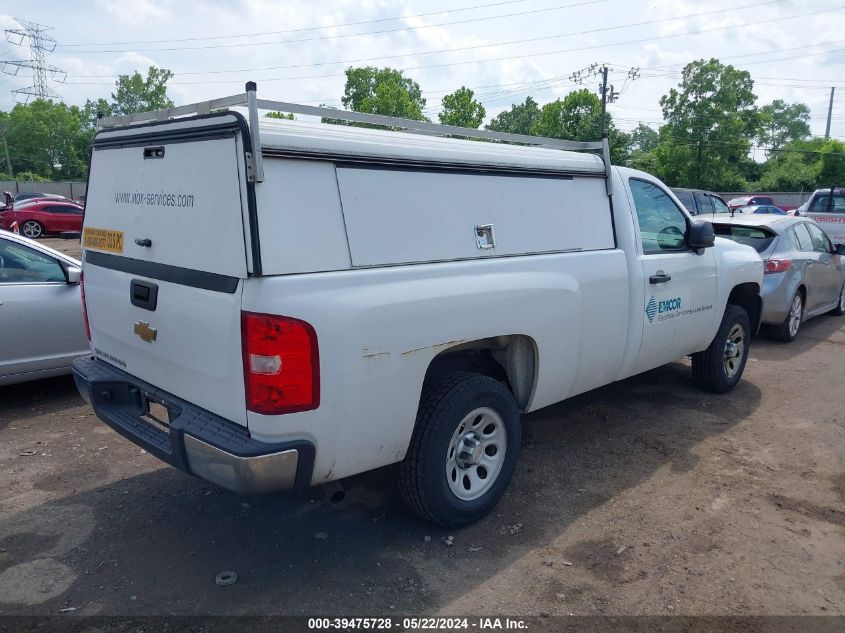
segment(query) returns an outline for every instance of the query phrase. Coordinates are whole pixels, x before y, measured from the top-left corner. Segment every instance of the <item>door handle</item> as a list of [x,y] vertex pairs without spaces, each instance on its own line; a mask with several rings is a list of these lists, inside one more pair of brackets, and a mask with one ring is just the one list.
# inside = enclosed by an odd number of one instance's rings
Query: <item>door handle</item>
[[650,276],[649,279],[650,284],[658,284],[665,283],[671,280],[671,276],[666,274],[659,270],[655,275]]

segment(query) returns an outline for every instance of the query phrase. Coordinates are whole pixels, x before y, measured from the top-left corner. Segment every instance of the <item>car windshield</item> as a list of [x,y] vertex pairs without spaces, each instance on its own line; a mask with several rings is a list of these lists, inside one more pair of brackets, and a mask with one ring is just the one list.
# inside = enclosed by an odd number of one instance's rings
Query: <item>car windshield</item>
[[714,224],[715,235],[727,238],[739,243],[751,246],[759,253],[761,253],[768,249],[776,237],[776,234],[763,228],[755,227],[741,226],[729,224]]

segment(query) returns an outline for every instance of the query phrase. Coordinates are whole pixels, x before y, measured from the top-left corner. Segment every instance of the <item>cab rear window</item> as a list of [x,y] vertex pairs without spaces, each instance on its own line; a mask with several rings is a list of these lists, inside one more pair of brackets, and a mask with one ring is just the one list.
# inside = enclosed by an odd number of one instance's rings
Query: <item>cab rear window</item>
[[741,226],[726,224],[714,224],[715,235],[727,238],[739,243],[751,246],[759,253],[761,253],[768,249],[776,237],[775,233],[762,228]]

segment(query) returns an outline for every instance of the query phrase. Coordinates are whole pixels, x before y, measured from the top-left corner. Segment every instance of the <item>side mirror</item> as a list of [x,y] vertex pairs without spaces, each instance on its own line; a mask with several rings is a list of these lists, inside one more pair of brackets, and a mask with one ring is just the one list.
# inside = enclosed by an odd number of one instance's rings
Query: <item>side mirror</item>
[[838,256],[839,255],[845,256],[845,244],[836,244],[835,247],[835,252]]
[[11,192],[5,191],[4,194],[4,210],[12,210],[14,207],[14,197]]
[[66,271],[67,283],[70,285],[75,285],[80,283],[82,274],[82,270],[75,266],[67,266]]
[[699,220],[692,223],[688,232],[687,245],[693,249],[699,249],[708,248],[714,246],[715,240],[715,232],[711,222]]

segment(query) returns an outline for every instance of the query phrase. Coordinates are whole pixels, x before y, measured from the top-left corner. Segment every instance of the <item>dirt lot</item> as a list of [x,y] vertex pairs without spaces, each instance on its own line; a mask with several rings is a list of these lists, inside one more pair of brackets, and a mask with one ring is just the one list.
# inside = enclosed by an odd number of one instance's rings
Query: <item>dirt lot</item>
[[[0,389],[0,614],[53,614],[73,606],[76,614],[542,614],[845,614],[845,361],[845,319],[824,316],[808,323],[799,340],[789,346],[757,339],[743,384],[723,398],[703,393],[690,384],[688,365],[680,362],[526,416],[523,453],[513,485],[496,512],[477,525],[456,532],[437,529],[416,518],[401,503],[390,468],[349,480],[347,498],[337,506],[321,500],[320,494],[241,497],[182,474],[162,464],[97,421],[67,377]],[[240,578],[232,586],[216,586],[215,574],[234,569]]]

